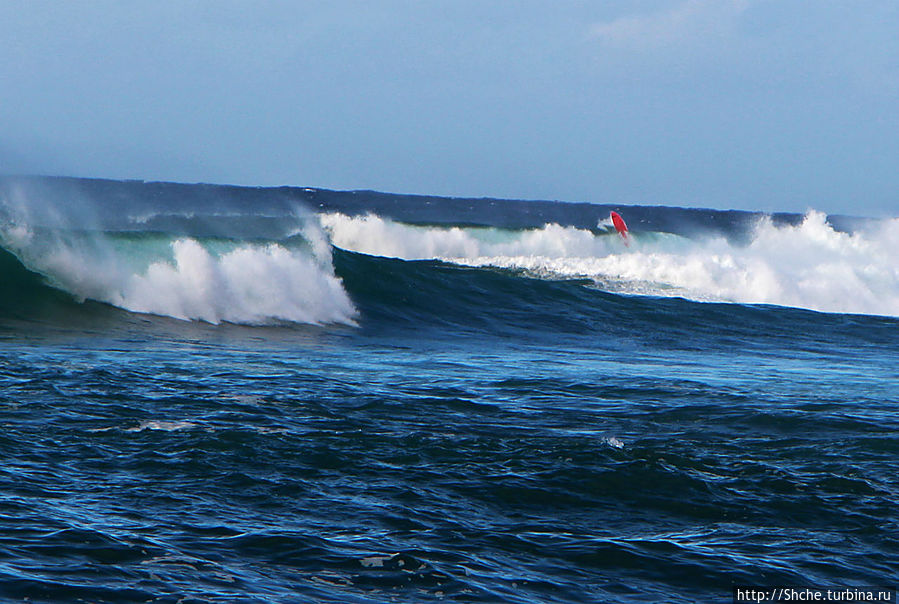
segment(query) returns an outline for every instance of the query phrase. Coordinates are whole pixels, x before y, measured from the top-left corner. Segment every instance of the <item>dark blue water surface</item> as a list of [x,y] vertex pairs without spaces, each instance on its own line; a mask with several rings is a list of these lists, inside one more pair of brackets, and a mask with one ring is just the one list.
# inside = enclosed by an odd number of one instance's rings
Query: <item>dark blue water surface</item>
[[894,318],[605,293],[578,280],[541,280],[514,272],[376,257],[335,249],[332,266],[357,312],[354,324],[214,324],[136,312],[67,294],[8,251],[0,260],[5,288],[0,310],[0,595],[7,600],[111,602],[730,602],[732,585],[892,586],[899,571],[898,463],[899,459],[899,321]]

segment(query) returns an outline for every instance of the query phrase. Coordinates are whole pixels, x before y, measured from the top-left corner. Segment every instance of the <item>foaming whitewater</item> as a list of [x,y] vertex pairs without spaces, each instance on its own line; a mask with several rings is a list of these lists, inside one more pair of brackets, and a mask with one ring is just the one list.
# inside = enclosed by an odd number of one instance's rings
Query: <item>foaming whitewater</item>
[[82,300],[89,299],[108,303],[130,311],[217,323],[226,322],[260,325],[280,322],[353,324],[356,311],[329,263],[304,249],[291,249],[281,244],[236,244],[226,251],[215,250],[215,246],[194,238],[176,239],[162,247],[137,241],[127,245],[115,245],[103,240],[74,245],[57,240],[54,246],[16,247],[5,237],[6,245],[16,250],[28,268],[45,276],[51,284]]
[[50,285],[67,292],[77,299],[103,302],[131,311],[213,323],[225,322],[258,325],[288,322],[314,324],[335,323],[354,324],[357,312],[332,267],[331,249],[316,222],[289,216],[281,220],[295,219],[298,223],[292,236],[279,241],[180,236],[156,232],[116,232],[104,231],[81,224],[70,215],[33,225],[28,222],[32,214],[7,205],[7,219],[0,227],[0,242],[30,270],[43,276]]
[[696,300],[789,306],[821,311],[899,316],[899,219],[883,220],[855,233],[836,231],[823,213],[810,210],[797,225],[776,225],[768,216],[757,221],[746,243],[736,243],[724,237],[689,238],[663,233],[635,234],[630,249],[606,228],[598,232],[553,224],[534,229],[516,231],[465,227],[425,227],[402,224],[373,215],[350,217],[335,212],[319,217],[335,246],[362,253],[408,259],[435,259],[462,265],[523,270],[536,277],[590,279],[600,288],[621,293],[681,297]]
[[624,248],[617,239],[593,235],[592,231],[548,223],[539,229],[517,230],[475,227],[431,227],[403,224],[374,215],[350,217],[330,212],[319,217],[333,244],[343,249],[376,256],[392,257],[410,260],[438,259],[477,265],[477,259],[527,256],[548,259],[572,257],[587,258],[612,254]]
[[166,315],[183,319],[198,319],[213,323],[224,321],[236,323],[263,324],[280,321],[316,324],[325,323],[352,323],[355,311],[339,280],[330,269],[308,254],[276,244],[239,246],[218,256],[195,239],[179,239],[172,243],[173,261],[154,261],[144,273],[130,275],[121,283],[115,283],[109,290],[106,301],[132,311]]

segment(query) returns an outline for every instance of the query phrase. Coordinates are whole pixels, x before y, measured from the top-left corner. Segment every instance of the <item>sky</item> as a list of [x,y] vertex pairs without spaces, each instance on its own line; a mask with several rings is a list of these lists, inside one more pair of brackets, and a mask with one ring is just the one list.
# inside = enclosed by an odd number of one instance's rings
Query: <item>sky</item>
[[0,0],[0,172],[273,186],[286,185],[424,194],[791,211],[817,210],[856,215],[899,216],[899,3],[894,0],[824,0],[440,1],[109,1],[101,0],[56,2]]

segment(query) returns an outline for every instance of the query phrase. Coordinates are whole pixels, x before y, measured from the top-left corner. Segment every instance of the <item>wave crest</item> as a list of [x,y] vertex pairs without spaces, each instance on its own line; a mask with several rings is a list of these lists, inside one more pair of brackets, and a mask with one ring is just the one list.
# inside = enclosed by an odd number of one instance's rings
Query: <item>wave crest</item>
[[309,238],[301,247],[277,242],[262,243],[206,241],[195,238],[132,238],[103,234],[67,233],[56,231],[34,231],[18,226],[4,230],[1,236],[5,247],[13,251],[26,267],[43,275],[51,285],[67,292],[80,300],[91,299],[132,311],[214,323],[227,322],[256,325],[286,322],[314,324],[333,323],[353,324],[357,312],[332,267],[329,247],[320,234],[306,233]]
[[260,245],[243,245],[219,256],[215,255],[194,239],[180,239],[172,243],[174,262],[158,261],[150,265],[145,273],[132,275],[119,287],[111,290],[109,302],[132,311],[166,315],[183,319],[198,319],[213,323],[225,322],[260,324],[281,321],[316,324],[325,323],[352,323],[355,311],[338,278],[310,256],[276,244]]

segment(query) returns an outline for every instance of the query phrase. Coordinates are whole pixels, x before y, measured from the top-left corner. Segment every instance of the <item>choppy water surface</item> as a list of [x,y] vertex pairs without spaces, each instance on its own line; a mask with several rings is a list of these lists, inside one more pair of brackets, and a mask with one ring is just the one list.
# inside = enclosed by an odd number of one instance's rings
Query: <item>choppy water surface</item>
[[[896,268],[883,259],[896,246],[895,223],[806,216],[755,217],[707,211],[621,208],[634,233],[628,248],[602,223],[608,212],[599,206],[523,206],[551,216],[526,216],[513,201],[464,210],[466,202],[430,200],[334,197],[313,204],[306,190],[233,190],[197,186],[166,197],[164,185],[28,180],[5,183],[0,321],[0,523],[0,594],[9,600],[117,602],[383,602],[387,601],[632,602],[730,601],[732,585],[892,585],[898,572],[897,484],[899,379]],[[791,252],[778,262],[773,249],[789,245]]]

